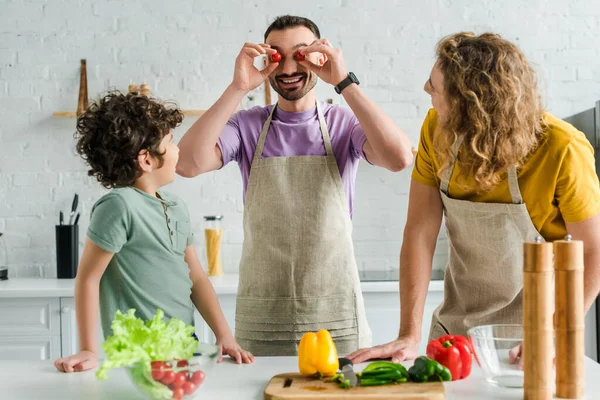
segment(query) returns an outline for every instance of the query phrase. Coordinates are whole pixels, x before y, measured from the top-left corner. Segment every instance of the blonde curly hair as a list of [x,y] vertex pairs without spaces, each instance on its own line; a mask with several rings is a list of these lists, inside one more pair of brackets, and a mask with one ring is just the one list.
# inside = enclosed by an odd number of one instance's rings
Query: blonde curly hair
[[442,120],[434,136],[434,148],[442,163],[437,175],[441,178],[452,162],[452,147],[460,136],[464,136],[461,154],[457,160],[462,172],[474,177],[479,192],[488,190],[500,182],[504,173],[512,166],[520,166],[537,146],[544,135],[543,108],[537,89],[537,76],[521,51],[513,44],[496,34],[486,33],[476,36],[472,33],[462,32],[443,38],[437,45],[436,54],[439,67],[444,77],[444,90],[449,109],[448,115]]

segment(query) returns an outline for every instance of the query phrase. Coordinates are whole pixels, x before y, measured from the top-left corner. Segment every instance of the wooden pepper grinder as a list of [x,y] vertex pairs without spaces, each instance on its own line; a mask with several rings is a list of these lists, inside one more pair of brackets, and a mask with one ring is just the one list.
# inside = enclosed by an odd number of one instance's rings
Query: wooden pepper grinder
[[80,82],[78,103],[76,113],[77,116],[79,116],[85,112],[88,106],[88,98],[87,77],[86,60],[82,58],[80,69]]
[[523,266],[524,276],[523,299],[523,330],[524,400],[549,400],[553,398],[552,376],[553,370],[552,358],[553,342],[552,310],[553,306],[552,295],[552,280],[553,276],[552,253],[553,248],[551,243],[544,243],[539,235],[534,243],[524,243],[524,262]]
[[150,87],[149,85],[144,83],[140,87],[140,93],[142,96],[149,97],[150,95]]
[[128,91],[129,93],[133,93],[137,94],[139,91],[139,90],[138,86],[134,84],[130,84],[128,87]]
[[265,96],[265,105],[267,106],[271,104],[271,97],[270,84],[269,80],[265,80],[264,84]]
[[556,380],[557,398],[577,399],[584,398],[584,300],[583,296],[584,288],[583,280],[584,274],[583,241],[571,240],[571,236],[567,235],[565,240],[554,241],[555,267],[555,289],[556,357]]

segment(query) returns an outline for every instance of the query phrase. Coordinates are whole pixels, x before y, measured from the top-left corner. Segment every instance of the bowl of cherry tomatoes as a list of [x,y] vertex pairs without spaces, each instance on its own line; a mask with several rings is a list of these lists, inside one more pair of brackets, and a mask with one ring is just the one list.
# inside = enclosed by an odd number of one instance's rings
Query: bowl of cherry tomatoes
[[186,359],[170,360],[140,361],[126,367],[128,375],[136,387],[150,399],[172,399],[181,400],[195,397],[196,392],[206,379],[205,373],[218,361],[220,350],[218,346],[206,344],[200,344],[192,357]]

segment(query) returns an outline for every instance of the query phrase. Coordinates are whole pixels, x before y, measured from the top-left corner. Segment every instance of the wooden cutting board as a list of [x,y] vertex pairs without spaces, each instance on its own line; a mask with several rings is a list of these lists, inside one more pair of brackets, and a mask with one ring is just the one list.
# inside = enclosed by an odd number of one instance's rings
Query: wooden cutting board
[[338,383],[326,382],[327,378],[320,380],[312,377],[308,377],[295,373],[275,375],[268,384],[264,392],[264,400],[313,400],[326,399],[339,400],[343,399],[364,400],[440,400],[445,399],[445,390],[442,382],[424,383],[414,383],[410,382],[393,385],[387,385],[371,387],[358,387],[347,389],[339,388]]

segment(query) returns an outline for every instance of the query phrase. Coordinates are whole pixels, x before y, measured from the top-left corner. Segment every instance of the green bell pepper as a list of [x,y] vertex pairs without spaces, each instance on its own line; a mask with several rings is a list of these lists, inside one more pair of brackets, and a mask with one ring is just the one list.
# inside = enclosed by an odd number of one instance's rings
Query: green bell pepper
[[452,376],[449,369],[441,364],[425,356],[421,356],[416,359],[413,366],[408,371],[410,379],[414,382],[448,381],[452,381]]

